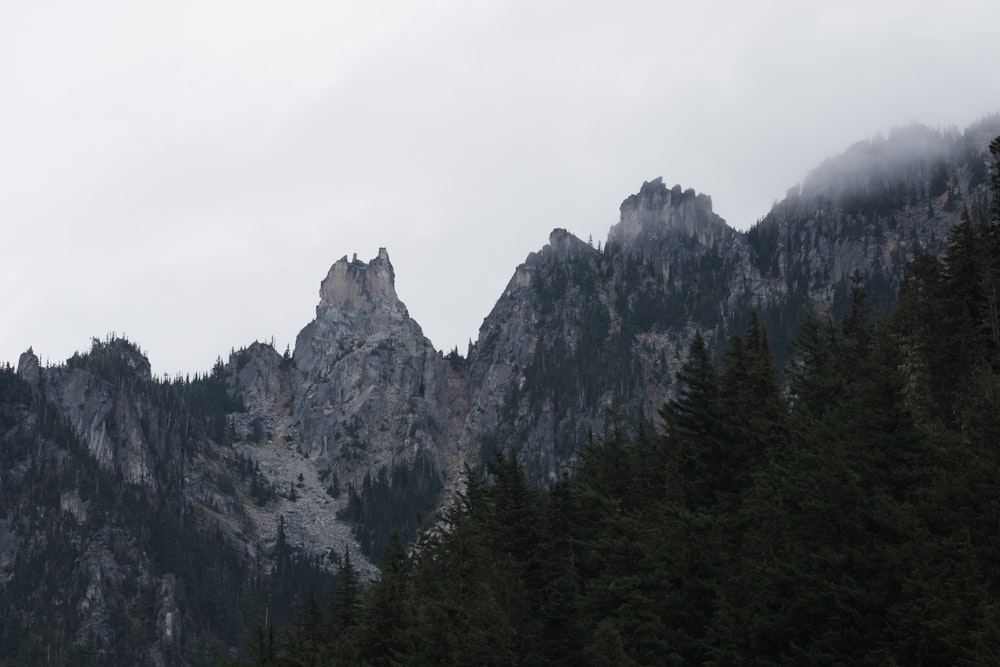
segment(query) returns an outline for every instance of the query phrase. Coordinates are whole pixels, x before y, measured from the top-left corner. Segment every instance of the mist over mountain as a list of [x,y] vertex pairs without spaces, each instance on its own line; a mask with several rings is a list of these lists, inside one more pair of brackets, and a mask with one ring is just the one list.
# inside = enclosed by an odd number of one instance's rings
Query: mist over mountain
[[895,180],[915,181],[928,178],[934,168],[944,167],[949,158],[955,158],[962,148],[976,150],[975,146],[964,144],[960,133],[956,130],[935,130],[918,124],[894,129],[887,138],[880,136],[854,144],[838,157],[826,160],[807,175],[802,187],[805,194],[840,193],[850,190],[864,190],[889,185]]
[[3,622],[0,661],[26,664],[212,664],[233,652],[265,611],[270,623],[291,624],[313,592],[331,590],[341,619],[352,594],[344,588],[377,576],[377,564],[398,547],[393,534],[411,543],[439,511],[469,492],[465,469],[481,479],[490,460],[514,461],[530,486],[554,490],[585,463],[587,445],[613,439],[626,427],[649,435],[666,433],[662,408],[691,388],[676,380],[703,354],[714,364],[730,358],[734,338],[768,354],[777,369],[774,385],[787,390],[795,378],[780,371],[797,358],[792,345],[811,318],[839,323],[855,304],[861,284],[874,311],[889,314],[913,260],[948,255],[950,233],[966,219],[989,220],[992,205],[989,143],[1000,134],[1000,116],[991,116],[962,132],[911,126],[855,145],[818,166],[750,230],[738,232],[713,212],[711,196],[654,178],[622,201],[619,220],[596,245],[557,227],[546,244],[518,266],[467,350],[436,351],[396,293],[396,275],[386,247],[369,261],[345,257],[333,263],[319,286],[317,312],[285,354],[262,342],[241,347],[202,376],[156,379],[138,344],[111,335],[60,365],[44,365],[34,349],[0,372],[0,584]]

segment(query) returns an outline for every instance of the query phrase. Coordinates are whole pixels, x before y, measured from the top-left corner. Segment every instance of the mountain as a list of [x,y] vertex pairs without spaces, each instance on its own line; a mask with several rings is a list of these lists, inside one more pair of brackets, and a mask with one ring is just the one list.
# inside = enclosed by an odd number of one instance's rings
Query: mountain
[[809,312],[837,317],[846,311],[853,273],[859,272],[874,304],[884,309],[892,302],[917,247],[937,255],[943,250],[947,234],[966,206],[976,217],[988,211],[987,144],[1000,130],[1000,119],[994,116],[961,133],[917,127],[903,128],[884,138],[858,143],[841,155],[822,164],[746,233],[737,232],[712,212],[711,198],[677,186],[668,189],[659,178],[646,184],[622,203],[620,221],[612,227],[601,251],[558,229],[546,247],[519,267],[485,322],[468,359],[471,397],[464,442],[504,447],[517,453],[531,479],[553,481],[574,462],[574,453],[590,432],[600,434],[607,423],[606,409],[614,407],[630,422],[657,428],[657,411],[671,392],[673,378],[685,359],[695,332],[700,332],[717,355],[730,335],[743,331],[752,308],[767,327],[775,358],[781,365],[789,358],[789,345]]
[[822,164],[746,232],[737,231],[713,212],[709,196],[653,179],[625,200],[605,243],[594,247],[559,228],[517,268],[464,357],[435,350],[395,292],[395,272],[384,247],[368,262],[345,257],[333,263],[320,285],[316,314],[284,356],[262,342],[234,351],[205,375],[171,381],[154,378],[139,346],[112,336],[59,365],[43,367],[30,349],[14,368],[0,368],[0,619],[0,664],[214,664],[264,615],[288,623],[311,591],[331,591],[345,582],[344,569],[369,579],[395,531],[410,540],[436,510],[463,492],[466,468],[479,472],[496,451],[515,456],[533,483],[550,486],[577,467],[582,445],[625,427],[658,430],[660,408],[674,393],[674,381],[699,334],[715,357],[746,326],[752,310],[764,325],[778,364],[789,361],[789,345],[808,314],[837,317],[848,309],[852,280],[862,280],[873,303],[884,309],[893,303],[908,263],[919,250],[939,255],[963,210],[980,217],[990,208],[987,143],[1000,133],[1000,117],[993,115],[963,132],[910,127],[856,145]]

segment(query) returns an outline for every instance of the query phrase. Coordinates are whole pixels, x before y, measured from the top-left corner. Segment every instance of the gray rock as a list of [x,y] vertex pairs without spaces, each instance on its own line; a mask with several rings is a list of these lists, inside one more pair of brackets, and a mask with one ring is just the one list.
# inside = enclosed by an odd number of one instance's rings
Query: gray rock
[[41,372],[39,358],[35,354],[30,346],[28,350],[20,355],[17,368],[17,374],[33,387],[37,389],[41,378]]
[[453,370],[431,344],[395,293],[395,274],[384,247],[370,263],[344,258],[333,264],[322,284],[315,319],[298,334],[294,352],[294,408],[301,434],[299,449],[310,458],[322,457],[328,460],[343,481],[359,481],[365,471],[413,461],[419,451],[427,452],[442,470],[455,468],[462,455],[458,446],[459,428],[463,420],[461,383],[455,381]]

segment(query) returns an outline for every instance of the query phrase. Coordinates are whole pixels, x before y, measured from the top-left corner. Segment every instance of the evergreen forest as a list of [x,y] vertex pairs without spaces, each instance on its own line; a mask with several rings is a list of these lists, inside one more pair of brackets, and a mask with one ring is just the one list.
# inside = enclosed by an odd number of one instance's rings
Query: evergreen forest
[[963,213],[941,257],[917,253],[890,314],[871,307],[860,274],[854,279],[846,313],[836,321],[810,316],[793,343],[786,368],[775,368],[766,330],[756,313],[717,359],[698,335],[656,432],[631,426],[609,410],[610,436],[588,439],[574,473],[543,489],[528,483],[518,460],[500,448],[484,471],[467,471],[465,492],[407,550],[397,536],[383,548],[379,578],[363,587],[346,558],[338,580],[295,601],[293,621],[281,627],[261,622],[245,639],[240,665],[715,665],[751,664],[970,665],[1000,663],[1000,257],[1000,137],[991,143],[993,206],[988,215]]

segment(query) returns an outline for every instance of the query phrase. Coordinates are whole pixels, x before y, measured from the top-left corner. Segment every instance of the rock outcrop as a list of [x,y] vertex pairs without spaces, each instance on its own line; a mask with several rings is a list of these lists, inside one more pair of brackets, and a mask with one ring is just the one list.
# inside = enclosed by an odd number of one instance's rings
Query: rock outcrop
[[288,412],[293,394],[293,383],[291,358],[282,356],[270,345],[258,342],[254,343],[234,354],[228,363],[230,391],[239,396],[249,413],[263,413],[280,406]]
[[28,350],[20,355],[17,368],[17,374],[31,386],[37,390],[41,379],[41,373],[40,362],[38,358],[34,353],[30,346]]
[[619,413],[630,423],[645,422],[654,427],[658,408],[667,397],[673,376],[685,357],[697,318],[706,316],[717,329],[726,327],[717,296],[733,281],[699,275],[699,267],[731,271],[746,241],[712,212],[710,198],[676,186],[669,190],[656,178],[622,204],[620,221],[612,227],[603,252],[560,229],[553,231],[547,246],[520,265],[481,329],[468,361],[470,409],[463,440],[476,446],[482,459],[494,448],[513,450],[534,480],[551,483],[573,466],[581,444],[590,436],[602,436],[609,426],[609,413]]
[[333,264],[321,285],[316,316],[297,336],[294,352],[294,410],[301,430],[300,450],[307,456],[328,459],[342,480],[360,482],[365,472],[383,466],[414,461],[421,451],[430,456],[440,470],[452,471],[461,468],[459,433],[465,403],[460,384],[455,382],[454,371],[425,336],[395,293],[394,271],[384,248],[368,263],[345,257]]
[[711,249],[723,242],[731,240],[739,235],[718,216],[713,213],[711,198],[704,194],[698,194],[692,189],[683,189],[679,184],[668,190],[661,178],[657,178],[652,181],[643,183],[638,193],[625,199],[620,208],[621,220],[610,228],[607,242],[619,244],[630,253],[643,255],[651,245],[656,246],[665,235],[673,233],[680,237],[691,239],[700,246]]
[[[164,443],[142,423],[149,423],[151,415],[145,413],[152,409],[137,390],[151,382],[151,370],[148,360],[136,349],[122,340],[114,340],[105,345],[95,342],[95,349],[101,344],[101,367],[109,370],[105,377],[93,370],[75,365],[46,369],[42,383],[37,358],[30,352],[22,355],[18,373],[32,385],[41,388],[46,399],[60,408],[64,417],[87,445],[92,455],[101,467],[122,477],[126,482],[154,490],[159,486],[154,471],[156,459],[165,453]],[[114,383],[110,376],[111,368],[118,374]]]

